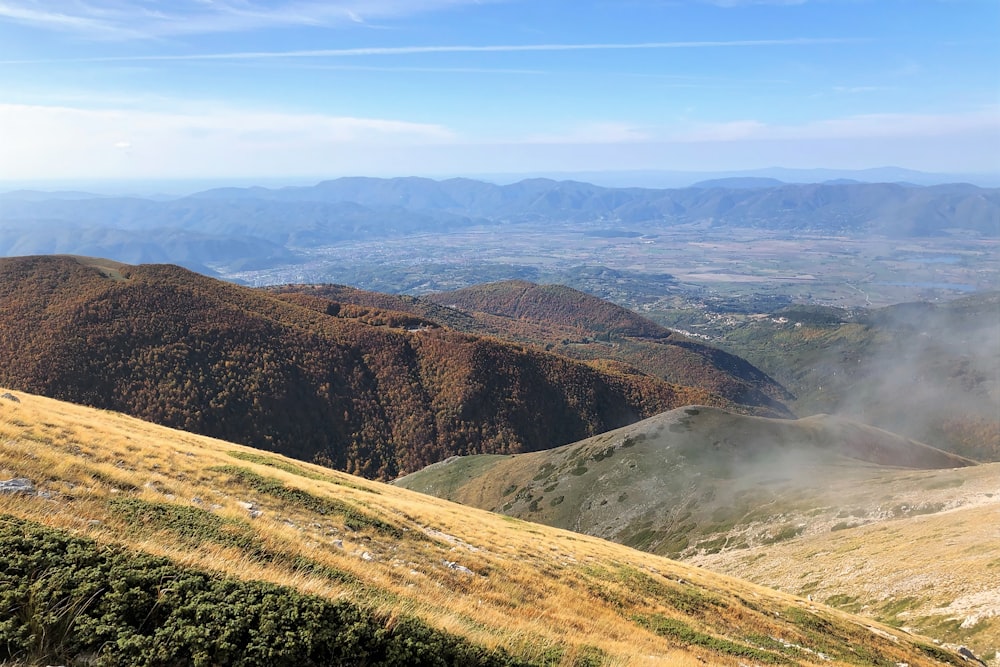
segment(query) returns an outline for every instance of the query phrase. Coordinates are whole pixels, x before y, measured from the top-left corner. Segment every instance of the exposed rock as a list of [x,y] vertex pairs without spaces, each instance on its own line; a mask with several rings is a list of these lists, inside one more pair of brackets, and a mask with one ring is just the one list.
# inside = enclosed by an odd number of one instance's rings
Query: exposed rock
[[248,511],[249,516],[251,519],[255,519],[261,516],[263,513],[258,507],[255,503],[243,501],[237,501],[237,505],[244,509]]
[[34,495],[36,490],[32,482],[26,478],[15,478],[5,481],[0,481],[0,494],[15,494]]
[[0,398],[8,400],[19,403],[20,399],[13,394],[9,392],[4,392],[6,393],[0,394]]
[[466,574],[473,575],[474,573],[472,570],[455,562],[444,560],[443,563],[447,568]]
[[480,551],[480,549],[456,537],[438,530],[428,527],[422,527],[423,532],[429,536],[434,538],[438,538],[459,546],[461,546],[474,553]]
[[968,661],[973,662],[980,665],[986,666],[986,663],[973,654],[971,650],[965,646],[961,646],[958,650],[959,655],[960,655]]

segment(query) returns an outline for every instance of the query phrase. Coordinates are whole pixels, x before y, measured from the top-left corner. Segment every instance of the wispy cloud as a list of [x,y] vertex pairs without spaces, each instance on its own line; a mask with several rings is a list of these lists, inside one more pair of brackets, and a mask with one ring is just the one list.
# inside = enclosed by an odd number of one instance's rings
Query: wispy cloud
[[75,173],[90,173],[98,177],[131,173],[137,177],[166,173],[181,176],[189,172],[230,173],[239,169],[283,171],[304,163],[318,173],[325,161],[383,147],[438,145],[454,142],[456,136],[443,125],[410,122],[402,120],[272,112],[209,106],[200,112],[187,109],[156,111],[129,109],[104,109],[0,103],[0,121],[3,149],[0,153],[0,178],[18,178],[18,173],[63,176]]
[[432,67],[398,66],[351,65],[341,64],[304,64],[299,66],[306,69],[319,70],[352,71],[383,72],[407,72],[435,74],[439,73],[448,74],[487,74],[510,75],[543,75],[551,73],[545,70],[532,69],[470,67]]
[[71,8],[67,6],[68,11],[62,11],[52,8],[44,9],[39,7],[37,3],[25,3],[24,2],[0,2],[0,20],[10,21],[37,26],[42,28],[63,31],[106,34],[116,33],[116,28],[88,8],[82,12],[78,11],[74,13]]
[[471,4],[482,4],[483,0],[289,0],[273,2],[258,0],[151,0],[140,3],[127,0],[47,0],[43,5],[33,0],[1,0],[0,5],[0,19],[33,26],[42,29],[76,33],[93,39],[131,39],[189,34],[238,32],[269,28],[363,24],[376,20],[390,19]]
[[[329,58],[412,55],[443,53],[482,53],[642,50],[736,48],[802,46],[851,43],[859,40],[847,38],[789,38],[785,39],[616,43],[536,44],[454,45],[430,45],[387,47],[362,47],[354,48],[276,51],[252,51],[217,53],[119,56],[76,58],[72,62],[126,62],[243,60]],[[60,59],[36,59],[32,60],[2,60],[0,64],[18,64],[64,62]]]
[[862,139],[867,138],[944,136],[966,132],[992,132],[1000,142],[1000,108],[992,107],[972,112],[947,114],[916,114],[898,113],[864,114],[832,119],[823,119],[795,125],[770,124],[756,120],[740,120],[727,122],[694,124],[660,135],[666,141],[689,142],[714,142],[825,139]]
[[895,113],[863,114],[791,124],[770,123],[763,120],[747,119],[713,122],[693,120],[680,120],[668,125],[638,125],[626,122],[610,121],[579,124],[563,132],[508,137],[505,141],[514,144],[678,144],[705,144],[810,140],[867,139],[946,136],[972,132],[994,135],[995,143],[1000,145],[1000,107],[995,106],[965,113],[935,114]]
[[244,109],[191,100],[174,105],[158,105],[162,110],[123,108],[84,108],[68,105],[0,104],[0,182],[4,179],[115,178],[162,178],[389,173],[398,174],[471,173],[524,169],[525,155],[540,167],[557,170],[591,169],[614,162],[644,169],[713,164],[715,169],[773,164],[833,164],[849,155],[860,165],[899,161],[926,168],[972,169],[970,165],[995,164],[1000,135],[1000,109],[993,107],[958,114],[866,114],[795,124],[776,124],[754,119],[713,122],[683,121],[657,126],[614,120],[575,123],[563,132],[508,132],[501,126],[461,134],[444,125],[387,118],[366,118]]

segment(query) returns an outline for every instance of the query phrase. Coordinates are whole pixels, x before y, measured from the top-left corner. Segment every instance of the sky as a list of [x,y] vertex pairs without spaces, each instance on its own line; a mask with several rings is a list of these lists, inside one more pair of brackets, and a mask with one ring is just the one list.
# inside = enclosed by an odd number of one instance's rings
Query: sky
[[349,175],[391,176],[658,170],[713,172],[773,167],[859,169],[890,165],[941,173],[1000,173],[1000,0],[0,0],[0,181],[135,179],[318,179]]

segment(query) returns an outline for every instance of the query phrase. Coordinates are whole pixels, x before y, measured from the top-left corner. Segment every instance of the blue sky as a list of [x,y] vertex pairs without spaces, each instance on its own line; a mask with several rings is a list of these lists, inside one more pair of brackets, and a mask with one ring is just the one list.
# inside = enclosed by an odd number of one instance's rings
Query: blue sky
[[934,172],[970,173],[1000,170],[1000,1],[988,0],[312,0],[0,0],[0,180],[65,179],[290,178],[315,179],[356,174],[385,176],[638,170],[719,171],[771,167],[854,169],[893,165]]

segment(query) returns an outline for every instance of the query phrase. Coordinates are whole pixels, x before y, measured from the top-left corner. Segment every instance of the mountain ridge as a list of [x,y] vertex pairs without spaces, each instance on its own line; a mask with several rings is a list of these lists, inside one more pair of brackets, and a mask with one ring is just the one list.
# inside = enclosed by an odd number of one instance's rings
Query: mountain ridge
[[0,261],[0,383],[90,405],[131,413],[168,425],[242,442],[309,460],[319,456],[337,468],[385,479],[457,453],[519,451],[547,447],[622,425],[678,405],[703,401],[771,415],[770,408],[742,407],[700,388],[679,386],[627,369],[603,369],[527,347],[430,326],[408,314],[360,308],[336,308],[327,302],[305,304],[195,274],[171,265],[131,266],[71,257],[30,257]]
[[430,294],[419,298],[388,295],[335,285],[279,285],[264,288],[278,295],[293,293],[318,296],[340,302],[405,311],[431,319],[463,332],[496,337],[517,344],[527,344],[572,359],[586,361],[625,371],[629,367],[674,384],[701,387],[739,404],[769,409],[783,416],[793,416],[782,404],[792,396],[781,385],[747,362],[722,350],[688,338],[659,325],[635,312],[572,288],[559,285],[541,285],[525,281],[501,281],[455,291]]

